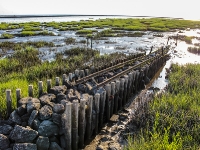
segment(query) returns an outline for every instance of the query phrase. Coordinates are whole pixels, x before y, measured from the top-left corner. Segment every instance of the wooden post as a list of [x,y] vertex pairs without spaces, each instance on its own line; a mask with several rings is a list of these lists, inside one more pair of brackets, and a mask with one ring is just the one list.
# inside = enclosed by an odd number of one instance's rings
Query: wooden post
[[39,94],[39,98],[42,94],[43,92],[43,82],[41,81],[38,82],[38,86],[39,92],[38,90]]
[[91,50],[92,48],[92,36],[91,38]]
[[85,75],[88,76],[89,74],[89,69],[85,69]]
[[127,93],[128,81],[128,77],[129,79],[128,75],[124,75],[125,80],[124,87],[124,94],[123,105],[125,105],[127,101]]
[[28,93],[29,97],[33,97],[33,85],[29,85],[28,89]]
[[17,105],[17,109],[19,106],[19,101],[21,98],[21,89],[16,89],[16,95]]
[[111,93],[111,86],[112,85],[108,84],[105,86],[106,94],[106,103],[105,101],[106,105],[105,104],[106,108],[106,113],[105,111],[106,115],[106,120],[108,121],[110,118],[110,113],[111,103],[110,99]]
[[63,74],[62,79],[62,85],[64,85],[66,78],[67,80],[67,75],[65,74]]
[[98,134],[99,122],[99,110],[100,98],[100,94],[98,93],[97,92],[94,96],[94,108],[96,112],[96,116],[95,129],[95,134]]
[[120,85],[119,98],[119,108],[121,111],[122,107],[122,102],[123,98],[124,86],[125,80],[126,79],[122,78],[120,80]]
[[72,73],[69,73],[69,80],[71,83],[72,79]]
[[133,74],[131,71],[128,75],[128,84],[127,91],[128,89],[127,94],[127,98],[129,98],[132,92],[131,91],[131,87]]
[[118,109],[118,102],[119,104],[118,100],[119,96],[120,82],[119,80],[116,80],[115,92],[114,101],[114,113],[117,113]]
[[12,111],[12,102],[11,95],[11,91],[12,90],[8,89],[6,91],[6,95],[7,109],[7,119],[9,117]]
[[82,150],[84,147],[84,142],[85,128],[85,107],[86,101],[85,99],[81,99],[80,102],[79,115],[78,119],[79,119],[78,131],[79,135],[79,146]]
[[77,68],[75,71],[75,79],[77,80],[79,77],[79,70]]
[[72,111],[72,103],[68,102],[70,103],[66,103],[65,106],[65,111],[62,115],[62,127],[64,132],[65,138],[66,148],[67,150],[71,150],[72,139],[72,135],[71,133],[72,129],[71,122],[72,124],[71,119],[72,119],[71,117],[72,113],[71,115]]
[[79,104],[78,100],[73,100],[72,111],[72,149],[74,150],[78,150],[78,110]]
[[58,86],[59,86],[60,78],[58,77],[56,77],[56,81],[55,85]]
[[86,136],[88,140],[91,138],[91,134],[92,120],[92,112],[93,100],[93,96],[90,95],[88,98],[88,106],[86,112]]
[[115,82],[111,82],[111,95],[110,99],[111,103],[110,116],[110,118],[113,114],[114,106],[114,102],[115,88]]
[[80,70],[80,78],[86,77],[85,76],[84,70]]
[[105,90],[101,92],[100,95],[100,116],[99,123],[99,127],[102,127],[103,125],[103,120],[105,107],[106,95],[106,91]]
[[47,92],[49,92],[51,88],[51,79],[48,79],[47,82]]

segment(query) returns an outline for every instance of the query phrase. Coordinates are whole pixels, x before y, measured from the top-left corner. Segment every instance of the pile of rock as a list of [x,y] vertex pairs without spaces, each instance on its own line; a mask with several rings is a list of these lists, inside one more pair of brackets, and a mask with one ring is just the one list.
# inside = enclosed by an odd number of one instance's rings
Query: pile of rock
[[63,86],[56,86],[50,89],[49,93],[44,94],[38,98],[27,97],[20,99],[18,103],[19,107],[12,112],[8,120],[4,121],[0,121],[0,150],[9,149],[17,150],[21,149],[26,150],[56,150],[65,149],[65,143],[67,142],[65,138],[62,126],[62,115],[65,110],[65,103],[71,102],[75,99],[80,100],[80,95],[78,91],[71,89],[67,90],[67,88],[64,84]]

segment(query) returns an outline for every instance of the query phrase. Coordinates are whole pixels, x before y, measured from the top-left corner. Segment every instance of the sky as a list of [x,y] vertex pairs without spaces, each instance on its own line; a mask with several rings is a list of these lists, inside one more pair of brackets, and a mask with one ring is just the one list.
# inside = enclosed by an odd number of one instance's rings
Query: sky
[[142,16],[168,17],[180,18],[200,20],[200,14],[197,12],[200,12],[200,0],[192,0],[188,1],[182,0],[97,0],[40,0],[0,0],[0,15],[23,15],[32,14],[36,15],[41,14],[75,14],[90,15],[119,15]]

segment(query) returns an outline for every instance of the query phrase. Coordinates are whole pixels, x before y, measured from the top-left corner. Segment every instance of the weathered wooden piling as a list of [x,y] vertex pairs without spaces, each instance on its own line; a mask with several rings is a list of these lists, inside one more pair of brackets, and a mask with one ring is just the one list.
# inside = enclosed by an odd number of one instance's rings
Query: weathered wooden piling
[[80,102],[79,115],[78,119],[79,119],[78,129],[79,139],[79,146],[82,150],[84,147],[84,143],[85,139],[84,141],[85,131],[85,109],[86,101],[85,99],[81,99]]
[[59,86],[60,82],[60,78],[58,77],[56,77],[55,85],[58,86]]
[[41,81],[38,82],[38,87],[39,97],[42,95],[43,91],[43,82]]
[[79,77],[79,70],[77,68],[75,71],[75,79],[77,80]]
[[114,102],[114,107],[113,112],[116,113],[117,113],[118,109],[118,102],[119,104],[118,100],[119,96],[120,85],[120,81],[118,80],[114,81],[116,82],[115,85],[115,89]]
[[132,93],[131,88],[132,81],[133,77],[133,73],[131,71],[128,75],[128,80],[127,93],[127,98],[129,98]]
[[114,108],[114,103],[115,89],[115,82],[111,82],[111,96],[110,97],[111,105],[110,114],[110,118],[113,114]]
[[125,79],[124,78],[120,78],[120,85],[119,98],[119,108],[121,111],[122,108],[122,106],[123,102],[122,104],[123,98],[124,87]]
[[128,83],[128,77],[129,79],[128,75],[124,75],[125,82],[124,83],[124,89],[123,102],[123,106],[126,104],[127,100],[127,93],[128,89],[127,91]]
[[86,112],[86,131],[85,135],[86,133],[85,137],[89,140],[91,138],[91,134],[92,120],[92,112],[93,100],[93,96],[90,95],[88,98],[88,100]]
[[95,134],[98,134],[99,126],[99,110],[100,98],[100,94],[98,93],[97,92],[94,96],[94,109],[96,112],[96,116],[95,129]]
[[51,79],[48,79],[47,82],[47,92],[49,92],[51,88]]
[[72,115],[72,103],[68,102],[70,103],[66,103],[65,106],[65,111],[62,115],[62,127],[64,132],[65,138],[66,148],[67,150],[71,150],[72,149],[71,145],[72,147],[72,132],[71,134],[72,128],[72,121],[71,123]]
[[12,102],[11,95],[11,91],[12,90],[8,89],[6,91],[6,97],[7,111],[7,117],[9,117],[12,111]]
[[110,115],[111,103],[110,99],[111,93],[111,86],[112,85],[108,84],[106,86],[105,84],[106,96],[106,101],[105,104],[106,102],[105,108],[106,118],[107,122],[109,120],[111,116]]
[[88,76],[89,74],[89,69],[85,69],[85,76]]
[[102,127],[103,126],[103,122],[105,107],[106,95],[106,91],[102,91],[100,94],[100,116],[99,123],[99,127]]
[[21,98],[21,89],[16,89],[16,95],[17,105],[17,109],[19,106],[19,101]]
[[62,79],[62,85],[64,85],[66,78],[67,80],[67,75],[65,74],[63,74]]
[[85,77],[85,73],[84,70],[80,70],[80,78],[81,78]]
[[70,83],[72,80],[72,78],[73,74],[71,73],[70,72],[68,76]]
[[72,107],[72,149],[74,150],[78,150],[78,110],[79,104],[78,100],[73,100]]
[[33,97],[33,85],[29,85],[28,88],[28,95],[31,97]]

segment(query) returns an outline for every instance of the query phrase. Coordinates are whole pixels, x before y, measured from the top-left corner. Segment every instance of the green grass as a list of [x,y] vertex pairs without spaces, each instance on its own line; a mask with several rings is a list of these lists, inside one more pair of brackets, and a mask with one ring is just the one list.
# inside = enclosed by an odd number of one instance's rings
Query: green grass
[[7,33],[3,33],[1,36],[1,38],[6,39],[10,39],[14,37],[12,34]]
[[[125,149],[133,150],[138,149],[142,150],[162,149],[171,149],[175,150],[184,149],[193,149],[195,150],[200,148],[200,138],[199,134],[200,130],[200,99],[199,101],[200,93],[200,65],[192,64],[188,64],[184,66],[179,66],[175,63],[172,67],[172,72],[169,77],[170,82],[168,92],[160,97],[156,97],[149,105],[146,109],[144,126],[140,126],[141,128],[141,132],[129,137],[129,145]],[[140,119],[138,117],[136,122],[140,123]]]

